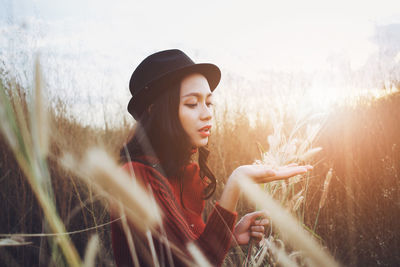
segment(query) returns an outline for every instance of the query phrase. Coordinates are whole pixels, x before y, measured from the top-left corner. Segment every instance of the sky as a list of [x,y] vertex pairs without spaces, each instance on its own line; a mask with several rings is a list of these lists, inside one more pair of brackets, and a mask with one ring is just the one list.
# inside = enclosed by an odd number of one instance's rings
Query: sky
[[[400,49],[394,40],[400,36],[400,2],[392,0],[370,1],[323,1],[319,0],[295,1],[231,1],[227,0],[213,1],[112,1],[0,0],[0,58],[5,68],[18,75],[28,84],[32,82],[30,77],[34,59],[39,56],[45,78],[53,94],[70,100],[70,105],[80,113],[88,102],[96,109],[107,106],[114,110],[123,109],[129,95],[127,85],[134,68],[149,54],[163,49],[180,48],[197,62],[213,62],[222,69],[221,87],[263,87],[262,81],[268,81],[271,88],[271,73],[304,73],[313,77],[310,87],[314,87],[314,92],[320,88],[341,88],[349,73],[364,71],[373,58],[385,52],[389,62],[381,65],[394,67],[400,59]],[[390,47],[386,50],[381,49],[386,45]],[[104,118],[96,118],[99,122]]]

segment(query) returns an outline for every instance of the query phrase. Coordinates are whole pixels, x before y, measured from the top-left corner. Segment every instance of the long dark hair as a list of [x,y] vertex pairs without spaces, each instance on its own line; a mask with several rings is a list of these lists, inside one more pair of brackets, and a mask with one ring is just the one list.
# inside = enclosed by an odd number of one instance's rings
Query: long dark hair
[[[180,81],[174,83],[159,96],[156,99],[148,110],[144,111],[137,122],[133,135],[128,142],[120,151],[121,162],[126,162],[130,160],[127,157],[127,151],[132,161],[141,156],[147,155],[156,157],[160,162],[162,170],[168,179],[177,179],[180,189],[181,202],[184,207],[182,195],[184,184],[184,167],[190,162],[191,154],[191,145],[189,137],[184,130],[179,119],[180,87]],[[208,178],[208,184],[204,190],[203,195],[205,199],[209,198],[214,192],[216,188],[216,179],[214,175],[207,165],[207,161],[209,153],[207,146],[199,148],[198,162],[200,169],[200,175],[202,179]]]

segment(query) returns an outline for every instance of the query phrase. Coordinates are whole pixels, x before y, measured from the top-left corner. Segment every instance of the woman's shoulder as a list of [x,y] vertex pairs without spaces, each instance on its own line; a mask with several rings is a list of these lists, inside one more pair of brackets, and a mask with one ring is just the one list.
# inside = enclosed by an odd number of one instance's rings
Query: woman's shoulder
[[160,176],[162,176],[161,171],[162,170],[158,170],[157,166],[158,165],[154,163],[150,163],[136,160],[132,160],[132,161],[127,162],[122,165],[122,168],[127,171],[132,175],[138,176],[137,175],[145,176],[149,176],[151,177],[155,175]]
[[131,161],[124,163],[122,167],[125,170],[134,178],[140,181],[145,185],[150,185],[153,190],[161,189],[169,192],[171,187],[170,183],[164,175],[162,169],[158,165],[158,163],[149,161],[144,161],[135,159]]
[[157,169],[157,167],[159,164],[159,162],[157,158],[156,157],[148,156],[139,156],[141,157],[137,157],[123,164],[122,167],[127,170],[131,170],[132,172],[132,169],[136,170],[143,170],[147,171],[151,170],[155,168]]

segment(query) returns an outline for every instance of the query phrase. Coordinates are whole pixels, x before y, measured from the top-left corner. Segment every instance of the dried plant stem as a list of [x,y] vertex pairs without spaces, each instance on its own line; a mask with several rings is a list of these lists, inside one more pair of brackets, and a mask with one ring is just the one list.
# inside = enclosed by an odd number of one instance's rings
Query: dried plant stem
[[330,168],[326,176],[324,183],[322,195],[320,200],[317,213],[316,218],[314,225],[313,231],[315,232],[318,221],[321,208],[324,206],[327,196],[328,190],[332,176],[332,168]]
[[190,253],[193,257],[195,262],[197,263],[199,267],[210,267],[212,266],[204,255],[201,251],[195,244],[191,242],[187,246],[187,248]]
[[315,232],[319,217],[320,211],[321,208],[318,208],[318,209],[315,221],[314,223],[313,232]]
[[135,245],[133,240],[131,231],[129,227],[128,222],[121,203],[119,203],[119,207],[121,218],[121,223],[124,231],[127,238],[127,242],[129,247],[130,254],[131,252],[131,257],[135,267],[140,267],[139,260],[136,252]]
[[290,214],[284,209],[270,196],[261,190],[258,186],[254,184],[246,177],[241,177],[240,182],[245,196],[254,203],[260,205],[263,209],[268,210],[271,219],[283,237],[295,248],[304,252],[307,257],[314,262],[315,266],[339,266],[332,257],[332,256],[320,248],[316,241],[312,239]]
[[277,248],[272,242],[271,245],[271,251],[276,257],[276,262],[283,266],[284,267],[295,267],[299,266],[295,263],[297,262],[292,261],[285,251],[284,248]]
[[[20,107],[14,104],[15,110],[8,96],[6,95],[4,86],[1,83],[0,88],[0,110],[6,120],[2,121],[3,127],[0,128],[4,131],[5,128],[12,130],[6,136],[17,162],[27,179],[39,203],[42,208],[47,222],[54,233],[66,233],[66,228],[58,215],[54,203],[54,197],[52,191],[47,165],[45,157],[46,153],[45,145],[40,146],[37,140],[31,140],[32,136],[38,136],[37,132],[30,135],[24,122],[26,121]],[[70,266],[81,266],[81,261],[79,255],[76,250],[71,241],[67,235],[61,235],[57,237],[56,242],[63,252],[65,258]]]
[[20,164],[21,168],[28,179],[27,179],[31,186],[37,198],[39,203],[43,210],[46,219],[51,229],[54,233],[58,233],[57,240],[62,250],[67,261],[70,266],[80,266],[81,262],[80,258],[77,252],[68,235],[63,235],[66,231],[65,227],[58,215],[52,200],[42,187],[33,182],[38,178],[33,177],[33,172],[24,164],[25,162],[17,155],[17,160]]
[[150,230],[147,230],[146,233],[147,240],[149,244],[150,249],[152,257],[153,263],[155,267],[160,267],[160,266],[155,249],[155,248],[151,232]]
[[244,267],[248,267],[250,266],[251,258],[254,242],[254,241],[253,237],[250,237],[248,248],[247,255],[245,261],[243,265]]
[[94,234],[90,239],[85,252],[85,257],[83,265],[83,267],[91,267],[95,266],[96,255],[99,248],[99,238],[97,234]]

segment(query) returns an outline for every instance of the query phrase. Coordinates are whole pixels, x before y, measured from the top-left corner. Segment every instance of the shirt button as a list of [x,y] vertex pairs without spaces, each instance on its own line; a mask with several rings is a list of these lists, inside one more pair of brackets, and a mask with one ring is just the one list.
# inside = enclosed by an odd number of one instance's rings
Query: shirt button
[[194,228],[194,224],[191,224],[190,227],[193,228]]

